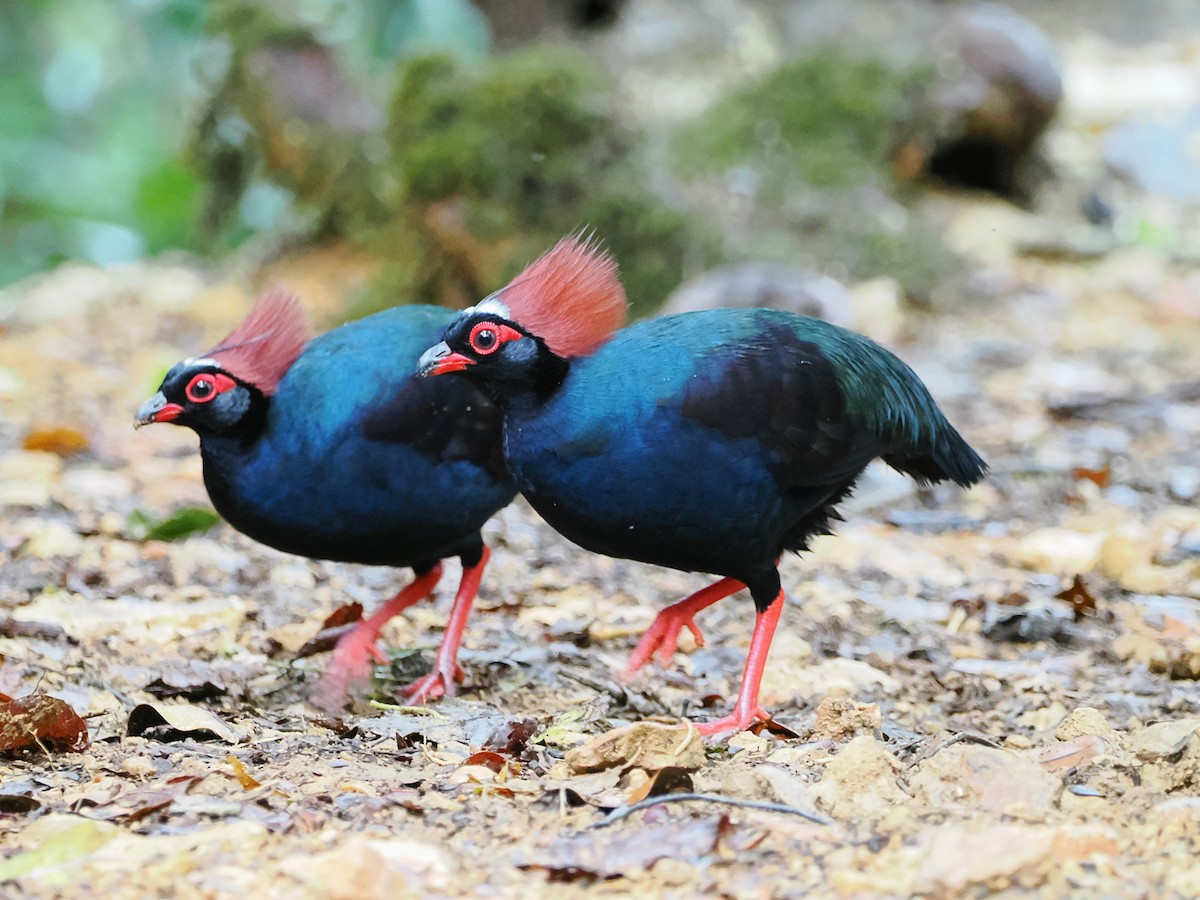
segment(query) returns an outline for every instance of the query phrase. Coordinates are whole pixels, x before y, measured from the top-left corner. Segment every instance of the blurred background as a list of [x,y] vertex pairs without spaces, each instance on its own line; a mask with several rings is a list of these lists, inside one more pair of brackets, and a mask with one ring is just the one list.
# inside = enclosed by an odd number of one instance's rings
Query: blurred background
[[1187,0],[957,3],[928,0],[475,0],[58,0],[2,5],[0,16],[0,286],[53,268],[68,259],[107,267],[174,252],[246,277],[295,279],[337,318],[412,300],[464,305],[493,290],[566,231],[593,227],[616,254],[637,312],[728,303],[780,305],[847,321],[847,286],[884,278],[900,303],[933,306],[989,295],[987,275],[963,261],[989,239],[958,222],[956,197],[993,198],[1019,212],[1022,252],[1090,258],[1119,246],[1150,246],[1177,260],[1200,256],[1200,8]]

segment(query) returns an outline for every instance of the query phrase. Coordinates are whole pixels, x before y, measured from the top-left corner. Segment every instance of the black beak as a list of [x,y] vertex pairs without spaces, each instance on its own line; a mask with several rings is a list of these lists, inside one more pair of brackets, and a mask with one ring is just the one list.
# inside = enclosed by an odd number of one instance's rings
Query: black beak
[[474,364],[474,360],[451,350],[447,343],[443,341],[427,350],[418,360],[417,375],[421,377],[426,377],[462,370]]

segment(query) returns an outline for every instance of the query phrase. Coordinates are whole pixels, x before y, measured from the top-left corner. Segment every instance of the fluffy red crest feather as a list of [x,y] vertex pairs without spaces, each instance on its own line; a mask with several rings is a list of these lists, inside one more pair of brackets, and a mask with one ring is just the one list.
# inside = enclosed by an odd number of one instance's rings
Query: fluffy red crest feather
[[245,319],[216,347],[205,354],[233,376],[254,386],[268,396],[274,395],[283,376],[303,351],[311,336],[302,307],[296,296],[278,287],[272,287],[262,295]]
[[627,311],[626,295],[618,276],[618,267],[612,257],[591,239],[574,236],[562,239],[549,251],[529,266],[507,286],[493,296],[507,307],[513,320],[529,332],[543,339],[551,350],[561,356],[582,356],[593,352],[625,324]]

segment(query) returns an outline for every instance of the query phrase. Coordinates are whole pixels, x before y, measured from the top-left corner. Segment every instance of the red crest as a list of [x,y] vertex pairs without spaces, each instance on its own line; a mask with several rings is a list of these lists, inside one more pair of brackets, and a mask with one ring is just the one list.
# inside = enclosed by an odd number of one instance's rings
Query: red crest
[[275,393],[283,376],[303,351],[311,336],[303,310],[296,296],[278,287],[272,287],[263,294],[242,323],[217,346],[204,355],[214,360],[225,370],[242,381],[252,385],[269,397]]
[[553,352],[564,357],[583,356],[593,352],[625,324],[627,312],[626,294],[618,276],[617,263],[594,240],[573,236],[562,239],[549,251],[529,266],[507,286],[493,296],[508,308],[512,320],[529,332],[543,339]]

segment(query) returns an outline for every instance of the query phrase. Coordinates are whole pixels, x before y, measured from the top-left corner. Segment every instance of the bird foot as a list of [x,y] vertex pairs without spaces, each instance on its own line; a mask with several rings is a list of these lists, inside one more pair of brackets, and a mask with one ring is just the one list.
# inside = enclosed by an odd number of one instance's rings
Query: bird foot
[[444,696],[455,696],[457,684],[465,679],[465,671],[455,663],[452,670],[441,665],[439,661],[434,670],[427,675],[399,690],[409,703],[418,704]]
[[690,726],[703,736],[710,737],[741,732],[750,727],[757,720],[770,721],[770,715],[760,707],[755,707],[752,711],[748,709],[737,709],[730,715],[717,719],[701,723],[695,723]]
[[367,683],[371,678],[374,663],[387,663],[387,656],[377,647],[378,630],[361,624],[340,638],[321,678],[310,697],[310,702],[319,709],[331,714],[342,710],[352,689]]
[[694,613],[687,609],[681,609],[671,606],[661,611],[639,642],[620,677],[627,681],[657,653],[662,666],[670,667],[678,647],[679,636],[684,628],[688,629],[694,637],[697,646],[704,646],[705,642],[704,636],[694,619]]

